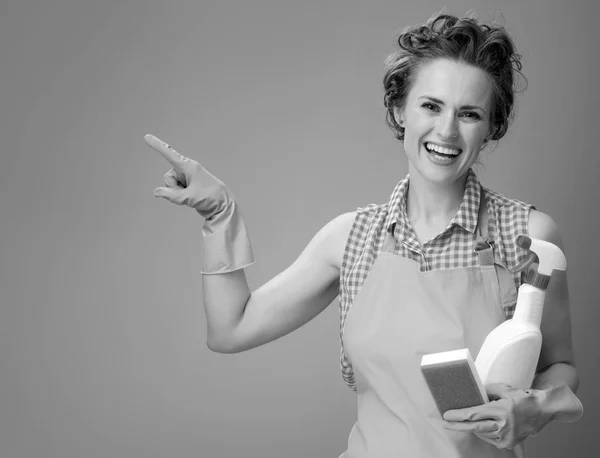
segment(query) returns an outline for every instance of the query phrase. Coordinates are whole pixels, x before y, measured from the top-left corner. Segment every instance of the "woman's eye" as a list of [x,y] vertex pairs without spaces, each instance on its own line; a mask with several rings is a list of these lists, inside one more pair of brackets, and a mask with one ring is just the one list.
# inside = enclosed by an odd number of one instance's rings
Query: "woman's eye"
[[434,104],[429,102],[426,102],[422,104],[422,107],[428,109],[426,110],[434,111],[438,111],[438,109],[437,105]]
[[479,114],[475,112],[464,112],[462,115],[462,116],[472,120],[479,120],[480,118]]

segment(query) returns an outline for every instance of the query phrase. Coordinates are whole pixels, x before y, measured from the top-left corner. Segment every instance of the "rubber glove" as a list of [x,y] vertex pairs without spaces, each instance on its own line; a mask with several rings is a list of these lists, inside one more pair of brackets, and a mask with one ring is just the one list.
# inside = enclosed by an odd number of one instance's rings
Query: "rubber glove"
[[223,183],[196,161],[180,154],[169,145],[152,135],[145,135],[145,141],[149,146],[160,153],[173,167],[164,176],[165,186],[156,188],[153,194],[178,205],[184,205],[195,209],[205,220],[203,228],[204,243],[201,274],[221,274],[244,268],[255,262],[246,226],[232,194]]
[[[491,402],[478,406],[464,409],[450,410],[444,413],[444,428],[456,431],[472,432],[486,442],[490,443],[499,448],[513,449],[530,435],[535,437],[550,421],[560,421],[569,422],[576,421],[582,414],[582,407],[580,402],[567,385],[548,392],[534,389],[524,390],[516,389],[504,384],[490,384],[485,387]],[[555,412],[561,412],[558,417]]]

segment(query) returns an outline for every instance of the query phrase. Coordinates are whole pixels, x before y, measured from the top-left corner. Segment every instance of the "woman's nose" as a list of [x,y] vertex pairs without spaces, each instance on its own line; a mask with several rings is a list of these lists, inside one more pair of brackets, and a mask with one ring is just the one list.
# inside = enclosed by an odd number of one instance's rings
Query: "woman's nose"
[[451,112],[445,115],[438,118],[437,132],[440,137],[449,139],[458,137],[458,124],[456,118]]

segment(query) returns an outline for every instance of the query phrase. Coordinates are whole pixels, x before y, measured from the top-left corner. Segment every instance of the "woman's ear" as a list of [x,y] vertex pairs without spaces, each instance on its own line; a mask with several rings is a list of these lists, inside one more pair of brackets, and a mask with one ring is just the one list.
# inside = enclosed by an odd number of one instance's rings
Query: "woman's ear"
[[400,127],[404,127],[405,120],[404,109],[399,107],[394,107],[394,117],[396,122]]

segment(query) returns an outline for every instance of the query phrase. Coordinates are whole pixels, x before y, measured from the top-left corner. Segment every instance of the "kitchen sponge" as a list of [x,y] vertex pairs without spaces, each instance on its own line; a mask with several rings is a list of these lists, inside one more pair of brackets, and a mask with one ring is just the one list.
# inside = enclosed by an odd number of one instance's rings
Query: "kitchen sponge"
[[421,362],[421,371],[442,417],[447,410],[458,409],[476,406],[489,402],[487,395],[476,369],[469,349],[463,349],[424,355]]

